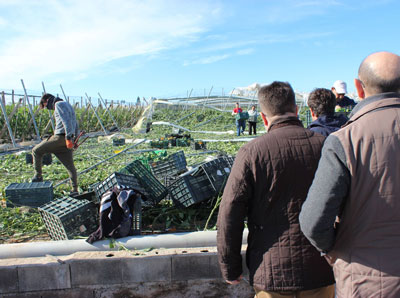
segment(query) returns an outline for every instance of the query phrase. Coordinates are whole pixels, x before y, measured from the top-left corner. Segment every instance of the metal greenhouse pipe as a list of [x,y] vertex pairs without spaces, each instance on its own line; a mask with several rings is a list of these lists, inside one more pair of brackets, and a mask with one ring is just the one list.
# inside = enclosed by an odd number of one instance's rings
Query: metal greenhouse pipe
[[[202,247],[212,247],[216,246],[216,231],[203,231],[199,232],[193,232],[153,235],[134,236],[116,239],[114,248],[110,248],[110,240],[105,240],[99,241],[89,244],[85,239],[41,242],[20,243],[12,244],[4,244],[0,245],[0,259],[11,258],[18,258],[39,257],[49,255],[58,256],[67,255],[81,251],[104,251],[117,250],[122,246],[127,249],[136,250],[152,248],[158,249],[161,248],[179,248]],[[243,234],[242,243],[247,243],[247,237],[248,231],[246,228]]]

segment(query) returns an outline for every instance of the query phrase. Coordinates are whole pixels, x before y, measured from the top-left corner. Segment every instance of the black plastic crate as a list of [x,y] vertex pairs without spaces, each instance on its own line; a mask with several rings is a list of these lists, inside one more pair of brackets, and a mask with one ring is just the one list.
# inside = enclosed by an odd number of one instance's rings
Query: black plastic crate
[[189,147],[191,142],[190,139],[184,138],[179,138],[181,139],[177,139],[176,142],[176,146],[181,147]]
[[94,191],[87,191],[89,192],[84,192],[80,194],[73,196],[73,198],[80,200],[87,200],[95,203],[97,202],[96,195]]
[[[52,155],[51,153],[47,153],[43,155],[42,164],[44,165],[48,165],[52,164]],[[33,158],[32,154],[28,153],[25,156],[25,160],[27,164],[33,164]]]
[[167,188],[168,187],[176,181],[179,177],[180,176],[174,176],[170,175],[172,176],[165,176],[164,179],[164,184]]
[[114,187],[117,187],[121,189],[132,189],[142,194],[144,201],[150,196],[147,192],[140,184],[138,180],[135,176],[121,173],[115,172],[112,174],[102,182],[97,185],[94,190],[96,194],[98,202],[100,202],[102,195],[106,192]]
[[235,156],[223,156],[223,157],[227,162],[230,166],[232,168],[233,165],[235,160]]
[[150,142],[150,146],[153,148],[163,149],[167,149],[169,145],[169,141],[167,140],[163,140],[159,141],[152,141]]
[[139,235],[141,234],[142,226],[142,205],[143,203],[141,199],[139,198],[138,197],[135,201],[134,206],[134,212],[132,220],[133,220],[133,227],[132,225],[133,231],[133,235]]
[[[199,170],[197,173],[204,173],[209,179],[211,184],[216,192],[220,193],[224,188],[231,171],[231,166],[225,158],[221,157],[202,164],[199,166]],[[195,177],[198,174],[194,174]]]
[[177,175],[186,171],[187,162],[183,151],[179,151],[175,153],[170,155],[166,160],[150,163],[151,169],[152,174],[163,181],[165,176]]
[[122,169],[118,172],[125,174],[131,174],[137,178],[141,186],[145,189],[148,194],[148,198],[155,203],[157,203],[163,199],[168,193],[168,191],[165,186],[160,183],[157,179],[139,160],[136,160],[131,163],[127,165]]
[[116,138],[112,139],[113,146],[120,146],[125,145],[125,138]]
[[5,193],[7,201],[7,206],[13,207],[15,203],[16,206],[24,205],[22,206],[38,207],[52,200],[54,196],[53,191],[53,185],[51,181],[46,181],[42,182],[20,183],[12,183],[5,188]]
[[191,143],[191,148],[195,150],[202,150],[206,149],[206,142],[200,141],[196,141]]
[[189,175],[185,175],[180,177],[172,184],[168,188],[170,192],[171,197],[173,201],[176,206],[181,208],[188,207],[192,205],[215,197],[216,193],[209,180],[206,175],[193,176]]
[[60,198],[46,204],[38,208],[39,212],[46,227],[48,233],[52,240],[63,240],[72,239],[77,236],[88,236],[98,229],[98,209],[94,203],[87,200],[81,200],[70,197],[63,197],[65,198]]

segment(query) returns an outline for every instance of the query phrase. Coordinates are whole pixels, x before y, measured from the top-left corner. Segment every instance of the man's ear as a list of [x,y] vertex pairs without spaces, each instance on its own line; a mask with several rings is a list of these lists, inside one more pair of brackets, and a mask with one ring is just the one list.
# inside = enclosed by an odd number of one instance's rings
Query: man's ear
[[357,93],[360,99],[364,99],[365,97],[365,93],[364,89],[363,84],[359,79],[354,79],[354,83],[357,91]]
[[312,118],[315,118],[313,117],[317,118],[313,110],[309,107],[309,109],[311,113]]
[[266,117],[263,112],[260,112],[261,116],[265,126],[268,126],[268,119],[267,121]]

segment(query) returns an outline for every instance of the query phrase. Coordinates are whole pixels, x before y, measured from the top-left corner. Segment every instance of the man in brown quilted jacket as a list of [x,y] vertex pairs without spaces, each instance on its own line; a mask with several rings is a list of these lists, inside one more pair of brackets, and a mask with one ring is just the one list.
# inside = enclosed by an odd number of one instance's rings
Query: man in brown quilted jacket
[[224,279],[231,284],[240,283],[242,272],[241,249],[243,232],[246,218],[249,231],[246,258],[250,283],[254,288],[258,297],[334,297],[334,282],[332,268],[301,232],[298,217],[302,205],[305,199],[319,161],[321,150],[325,137],[304,128],[297,115],[294,91],[288,83],[274,82],[259,89],[259,99],[261,114],[268,133],[242,146],[237,155],[225,188],[219,211],[217,241],[220,268]]
[[361,100],[352,111],[349,121],[340,130],[329,135],[324,145],[320,163],[300,216],[301,229],[310,241],[321,251],[326,253],[334,268],[338,297],[400,297],[400,121],[400,56],[387,52],[378,52],[370,55],[361,63],[355,85]]

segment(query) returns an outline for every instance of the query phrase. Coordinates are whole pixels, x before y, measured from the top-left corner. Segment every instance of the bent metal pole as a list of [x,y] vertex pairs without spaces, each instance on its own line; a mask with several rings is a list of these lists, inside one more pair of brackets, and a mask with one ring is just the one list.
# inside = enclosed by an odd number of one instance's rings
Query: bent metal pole
[[17,146],[16,141],[15,141],[12,129],[10,125],[6,110],[5,103],[5,95],[3,90],[2,95],[2,97],[0,101],[1,105],[2,112],[4,116],[6,125],[8,129],[11,140],[14,148],[18,147]]
[[[54,123],[53,116],[50,110],[48,108],[48,112],[50,120],[50,121],[53,131],[55,131],[55,125]],[[46,93],[45,86],[43,81],[42,80],[42,85],[44,93],[45,95]]]
[[23,85],[25,99],[28,105],[28,108],[31,115],[33,121],[34,127],[37,137],[38,140],[41,140],[39,131],[36,123],[35,116],[33,112],[32,108],[30,104],[26,89],[24,83],[23,79],[21,79],[22,87]]
[[103,124],[101,120],[101,119],[97,113],[95,108],[93,106],[90,98],[86,92],[85,94],[86,96],[90,106],[91,107],[103,130],[106,136],[107,134],[108,136],[108,133]]
[[110,116],[112,120],[116,127],[117,127],[118,131],[120,131],[119,126],[118,128],[118,123],[117,123],[109,109],[109,108],[106,103],[103,99],[101,95],[100,94],[99,92],[98,94],[101,101],[104,105],[106,109],[106,113],[107,111]]

